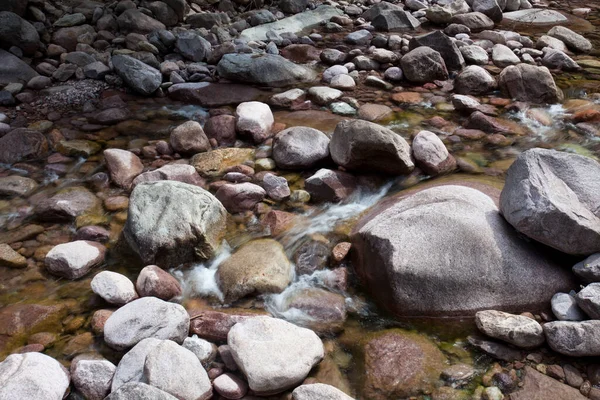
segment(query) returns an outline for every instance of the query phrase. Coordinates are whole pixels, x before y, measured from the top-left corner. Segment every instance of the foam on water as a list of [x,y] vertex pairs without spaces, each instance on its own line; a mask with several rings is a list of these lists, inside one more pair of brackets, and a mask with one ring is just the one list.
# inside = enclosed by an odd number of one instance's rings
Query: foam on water
[[564,119],[566,112],[562,104],[555,104],[543,109],[550,117],[552,121],[551,125],[547,126],[532,118],[527,115],[527,110],[526,110],[511,114],[514,118],[527,128],[534,134],[532,139],[539,140],[548,141],[552,139],[552,134],[562,131],[564,124]]

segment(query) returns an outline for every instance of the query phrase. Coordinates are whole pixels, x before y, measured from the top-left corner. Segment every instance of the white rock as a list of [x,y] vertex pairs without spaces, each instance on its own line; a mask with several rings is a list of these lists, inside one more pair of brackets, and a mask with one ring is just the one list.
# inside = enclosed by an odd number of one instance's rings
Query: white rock
[[493,62],[496,66],[504,68],[511,65],[515,65],[520,63],[520,59],[513,53],[513,51],[506,46],[501,44],[496,44],[492,49],[492,58]]
[[209,364],[215,359],[216,355],[217,349],[216,345],[198,337],[197,335],[194,335],[185,339],[182,345],[185,348],[189,350],[196,355],[201,363],[205,366]]
[[105,400],[178,400],[177,398],[159,389],[140,382],[131,382],[120,387],[117,391],[113,391]]
[[109,271],[103,271],[99,273],[92,279],[91,284],[92,291],[109,303],[117,305],[123,305],[137,298],[138,297],[133,283],[128,278],[121,274]]
[[341,75],[346,75],[350,72],[347,70],[349,69],[344,66],[340,65],[334,65],[328,68],[323,72],[322,81],[326,83],[330,83],[332,79],[336,76]]
[[75,388],[89,400],[102,400],[110,393],[112,380],[116,369],[114,364],[107,360],[97,360],[80,360],[71,364],[71,375]]
[[79,240],[73,242],[57,245],[48,252],[45,259],[45,265],[49,272],[56,275],[70,279],[76,279],[81,277],[88,273],[92,268],[102,263],[104,260],[106,249],[102,244],[95,242]]
[[248,135],[253,139],[255,143],[261,143],[271,136],[271,131],[274,121],[273,115],[268,105],[260,102],[253,101],[239,104],[236,110],[236,130],[242,134]]
[[489,336],[512,344],[518,347],[525,348],[531,348],[539,346],[544,343],[544,332],[540,324],[535,320],[525,316],[515,315],[499,311],[489,310],[476,312],[475,321],[478,328],[485,334]]
[[433,175],[444,173],[452,169],[456,166],[454,160],[450,155],[446,147],[440,138],[435,133],[428,131],[421,131],[415,137],[412,144],[413,155],[419,166],[427,173]]
[[588,318],[587,317],[584,312],[580,309],[574,296],[570,294],[566,293],[556,293],[551,300],[551,304],[552,310],[557,319],[563,321],[582,321]]
[[148,338],[142,340],[124,355],[117,366],[112,382],[111,389],[112,393],[116,391],[124,385],[130,383],[142,382],[144,379],[144,366],[147,354],[155,347],[159,345],[162,341],[160,339]]
[[320,362],[324,355],[323,343],[313,331],[298,327],[288,322],[274,318],[260,316],[238,323],[229,331],[228,342],[234,359],[247,378],[251,390],[258,394],[272,394],[281,392],[296,385],[306,378],[313,366]]
[[248,390],[248,386],[246,382],[234,375],[230,373],[226,373],[221,375],[214,379],[213,383],[215,391],[223,397],[227,399],[239,399],[245,396]]
[[342,75],[337,75],[331,79],[330,86],[337,89],[344,90],[349,90],[353,89],[356,85],[354,79],[350,76],[346,74],[340,74]]
[[314,384],[307,384],[297,387],[292,393],[293,400],[352,400],[354,399],[340,390],[330,385],[319,383]]
[[275,95],[271,97],[270,102],[271,105],[279,107],[291,107],[294,102],[302,101],[306,93],[304,90],[296,88],[297,89],[292,89]]
[[324,86],[318,86],[312,87],[308,90],[308,93],[314,101],[316,103],[320,105],[326,105],[333,101],[342,97],[343,93],[339,90],[332,88]]

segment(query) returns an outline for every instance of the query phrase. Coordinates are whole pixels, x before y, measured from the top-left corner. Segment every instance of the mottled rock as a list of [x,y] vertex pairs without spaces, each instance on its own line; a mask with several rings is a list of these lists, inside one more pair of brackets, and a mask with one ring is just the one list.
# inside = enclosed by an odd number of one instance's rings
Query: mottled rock
[[421,131],[415,137],[412,143],[413,155],[418,166],[425,172],[431,175],[436,175],[448,172],[456,168],[456,160],[448,152],[446,147],[438,136],[431,132],[427,131]]
[[550,71],[545,67],[540,67],[521,63],[515,66],[510,66],[504,69],[500,74],[498,80],[499,86],[503,92],[515,100],[536,103],[555,103],[559,101],[563,98],[563,94],[556,85]]
[[103,152],[107,167],[109,171],[112,181],[117,185],[125,189],[129,189],[131,186],[134,178],[140,174],[143,170],[143,165],[140,159],[133,153],[127,150],[115,149],[108,149]]
[[421,83],[433,82],[435,80],[444,80],[448,79],[448,71],[443,58],[440,53],[428,47],[418,47],[402,57],[401,62],[401,66],[405,76],[410,82]]
[[211,149],[209,141],[201,125],[195,121],[188,121],[174,128],[170,136],[170,146],[177,152],[183,154],[194,154],[207,151]]
[[264,103],[254,101],[239,104],[235,111],[236,123],[236,129],[240,134],[250,136],[255,143],[261,143],[272,135],[271,131],[274,121],[273,115],[268,105]]
[[82,277],[86,274],[93,268],[104,262],[106,249],[103,245],[96,242],[84,241],[76,241],[55,246],[46,254],[45,261],[46,269],[52,274],[69,279],[77,279]]
[[160,86],[162,82],[162,75],[160,71],[128,55],[116,55],[112,57],[112,63],[116,72],[123,80],[123,81],[135,91],[143,95],[152,95]]
[[143,268],[138,276],[135,287],[141,297],[145,297],[152,296],[167,301],[182,294],[182,288],[178,281],[170,274],[159,267],[154,265],[150,265]]
[[104,359],[94,360],[96,359],[83,359],[72,363],[70,372],[75,388],[89,400],[103,400],[110,392],[112,380],[116,369],[115,365],[109,361]]
[[507,342],[521,348],[532,348],[537,347],[543,344],[545,340],[541,325],[533,319],[523,316],[511,314],[499,311],[489,310],[484,311],[480,311],[475,314],[475,321],[479,330],[488,336]]
[[346,198],[353,193],[357,186],[356,180],[354,176],[345,172],[326,169],[319,170],[314,174],[305,180],[305,190],[309,193],[312,200],[316,201],[337,202]]
[[585,400],[586,398],[577,389],[573,388],[543,374],[528,366],[526,366],[524,370],[523,386],[520,390],[509,395],[509,400],[544,400],[552,398],[554,400]]

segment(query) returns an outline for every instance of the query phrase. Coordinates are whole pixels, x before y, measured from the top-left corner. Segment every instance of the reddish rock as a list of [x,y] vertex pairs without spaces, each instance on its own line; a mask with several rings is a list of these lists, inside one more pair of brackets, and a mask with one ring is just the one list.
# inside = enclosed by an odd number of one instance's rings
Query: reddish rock
[[182,294],[182,288],[177,280],[167,272],[163,270],[159,267],[154,265],[150,265],[143,268],[138,277],[136,283],[136,289],[141,297],[150,296],[154,296],[167,301]]
[[235,84],[221,84],[203,82],[199,83],[188,83],[176,84],[170,87],[168,91],[169,96],[174,99],[186,103],[200,104],[205,107],[218,107],[226,105],[233,105],[248,101],[252,101],[262,96],[265,92],[247,85]]
[[372,122],[389,118],[393,115],[393,110],[389,107],[384,105],[368,103],[361,106],[358,110],[358,117],[365,120]]
[[319,61],[322,50],[319,49],[311,45],[305,44],[292,44],[281,49],[280,54],[285,58],[296,63],[308,63],[312,61]]
[[251,210],[260,202],[263,200],[266,195],[265,191],[261,186],[245,182],[247,183],[233,184],[226,184],[220,187],[216,193],[215,196],[229,212],[233,213]]
[[244,397],[248,390],[248,385],[245,381],[238,377],[230,373],[226,373],[217,377],[213,382],[213,386],[216,392],[222,396],[227,399],[240,399]]
[[74,219],[79,216],[101,209],[101,202],[94,194],[84,187],[72,187],[62,190],[55,195],[38,203],[36,207],[36,213],[40,219],[49,220],[67,220]]
[[354,176],[345,172],[326,169],[321,169],[312,176],[305,180],[305,190],[311,195],[311,199],[315,201],[336,202],[344,199],[350,195],[356,188],[356,180]]
[[296,219],[297,218],[295,214],[283,211],[277,210],[272,210],[263,216],[262,220],[262,224],[270,229],[271,236],[275,237],[278,236],[289,229],[293,226]]
[[92,331],[97,334],[103,334],[104,326],[107,320],[114,312],[114,310],[101,309],[96,311],[95,311],[92,317],[91,324]]
[[474,129],[465,129],[459,128],[461,129],[457,129],[452,133],[455,135],[468,140],[477,140],[481,139],[486,136],[486,133],[480,130]]
[[422,97],[421,93],[415,92],[400,92],[398,93],[394,93],[391,97],[393,101],[399,104],[417,104],[423,101],[423,97]]
[[48,151],[48,142],[43,134],[37,131],[21,128],[17,128],[0,138],[0,163],[11,164],[22,161],[39,159],[45,156]]
[[523,387],[518,391],[509,395],[509,400],[546,400],[550,399],[555,400],[583,400],[588,399],[576,389],[562,383],[539,372],[528,366],[524,369],[525,375],[523,379]]
[[211,147],[207,137],[201,125],[195,121],[188,121],[174,128],[170,136],[170,145],[175,151],[181,154],[194,154],[207,151],[211,149]]
[[140,159],[136,155],[129,151],[118,149],[106,149],[103,154],[112,180],[116,185],[125,189],[130,189],[134,178],[140,174],[143,170],[143,165]]
[[195,334],[208,341],[223,342],[227,340],[227,335],[232,327],[237,323],[248,319],[259,314],[245,313],[230,314],[214,311],[205,310],[197,312],[191,311],[189,312],[191,320],[190,325],[190,334]]
[[118,211],[125,210],[128,208],[129,202],[129,198],[125,196],[114,196],[108,198],[104,200],[104,207],[109,211]]
[[600,122],[600,110],[594,109],[584,109],[586,110],[581,110],[574,113],[571,118],[574,123],[585,122]]
[[43,345],[39,344],[30,344],[21,347],[12,352],[15,353],[20,353],[39,352],[43,352],[45,348]]
[[219,146],[232,146],[236,140],[236,132],[235,125],[236,127],[235,117],[231,115],[219,115],[209,118],[204,127],[204,132],[208,138],[216,140]]
[[351,247],[351,243],[347,242],[340,242],[342,243],[338,243],[333,249],[332,252],[332,256],[333,260],[337,263],[339,263],[345,259],[349,252]]
[[105,242],[109,240],[110,236],[110,232],[104,228],[99,226],[85,226],[77,230],[74,240],[84,240],[100,242]]
[[512,129],[504,123],[498,119],[484,114],[478,111],[472,114],[465,123],[463,127],[470,129],[477,129],[489,133],[511,133]]

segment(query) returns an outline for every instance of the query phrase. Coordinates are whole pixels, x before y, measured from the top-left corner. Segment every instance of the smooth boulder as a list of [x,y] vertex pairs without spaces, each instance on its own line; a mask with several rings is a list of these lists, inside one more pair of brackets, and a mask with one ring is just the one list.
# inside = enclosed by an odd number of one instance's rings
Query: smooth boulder
[[162,82],[162,75],[159,70],[156,69],[145,63],[127,55],[121,55],[120,54],[112,57],[111,61],[116,72],[123,80],[127,85],[140,94],[148,96],[153,94],[160,86]]
[[330,139],[322,132],[316,129],[308,127],[296,126],[284,130],[280,132],[275,136],[273,146],[273,158],[277,166],[282,169],[307,169],[315,167],[329,158],[329,147]]
[[534,348],[543,344],[545,340],[542,327],[538,322],[531,318],[524,316],[511,314],[499,311],[491,310],[480,311],[475,314],[475,321],[479,330],[488,336],[507,342],[521,348]]
[[591,320],[582,322],[560,321],[549,322],[544,325],[544,332],[549,346],[555,351],[566,356],[577,357],[600,356],[600,335],[597,334],[600,329],[600,320]]
[[402,70],[407,80],[416,83],[423,83],[432,82],[436,80],[446,80],[449,76],[445,62],[440,53],[426,46],[416,48],[403,56],[401,60],[401,64]]
[[498,78],[499,87],[507,95],[516,100],[540,104],[547,103],[556,103],[562,100],[564,96],[561,90],[557,87],[552,75],[547,67],[539,67],[522,63],[520,64],[506,67],[500,74]]
[[104,262],[106,248],[101,244],[89,241],[78,240],[73,242],[56,245],[46,254],[45,263],[47,270],[52,274],[69,279],[77,279],[82,277],[86,274],[93,268]]

